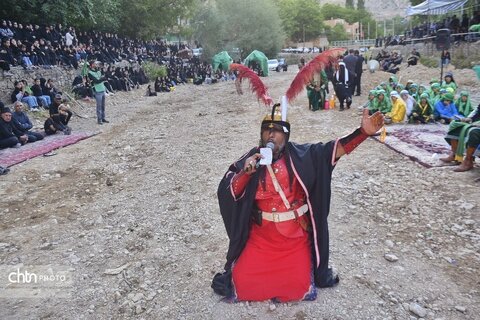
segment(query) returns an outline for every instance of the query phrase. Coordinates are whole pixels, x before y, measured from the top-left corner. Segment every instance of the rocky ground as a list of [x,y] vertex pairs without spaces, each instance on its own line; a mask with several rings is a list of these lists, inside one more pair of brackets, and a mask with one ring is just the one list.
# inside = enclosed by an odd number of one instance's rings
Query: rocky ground
[[[454,173],[450,167],[426,169],[369,138],[354,153],[341,159],[334,171],[330,222],[331,264],[339,273],[341,281],[338,287],[320,290],[317,301],[276,304],[268,302],[225,304],[210,289],[211,277],[222,269],[227,247],[227,238],[217,205],[216,190],[218,183],[229,164],[258,142],[260,122],[265,110],[250,93],[238,97],[233,82],[207,86],[179,86],[174,92],[153,97],[143,97],[143,89],[106,98],[109,125],[97,126],[94,119],[73,118],[73,130],[101,130],[101,134],[72,146],[59,150],[57,156],[36,158],[15,166],[0,182],[0,265],[60,265],[69,268],[72,284],[66,291],[71,297],[25,298],[12,296],[0,299],[0,319],[114,319],[123,318],[158,319],[477,319],[480,312],[480,228],[479,167],[467,173]],[[359,124],[360,117],[354,108],[343,113],[336,111],[309,112],[304,94],[289,108],[293,142],[327,141],[350,132]],[[296,71],[292,69],[285,73],[275,73],[265,80],[275,98],[285,92]],[[402,72],[404,80],[414,78],[425,84],[439,72],[418,66]],[[364,74],[364,96],[354,98],[356,105],[364,102],[369,88],[388,78],[388,73]],[[456,80],[479,97],[473,72],[456,70]],[[85,113],[94,116],[94,104],[85,104]]]

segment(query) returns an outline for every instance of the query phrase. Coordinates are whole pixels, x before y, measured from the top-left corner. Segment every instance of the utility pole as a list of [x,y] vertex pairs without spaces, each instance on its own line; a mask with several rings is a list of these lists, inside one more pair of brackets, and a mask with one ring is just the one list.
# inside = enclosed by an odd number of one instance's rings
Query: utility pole
[[384,36],[385,38],[387,34],[386,33],[386,20],[384,20]]
[[367,25],[368,33],[368,39],[370,39],[370,26],[369,21]]
[[395,36],[395,21],[396,20],[392,19],[392,35]]
[[[303,48],[306,48],[305,47],[305,26],[306,25],[302,24],[303,30]],[[304,49],[302,49],[304,50],[306,49]]]

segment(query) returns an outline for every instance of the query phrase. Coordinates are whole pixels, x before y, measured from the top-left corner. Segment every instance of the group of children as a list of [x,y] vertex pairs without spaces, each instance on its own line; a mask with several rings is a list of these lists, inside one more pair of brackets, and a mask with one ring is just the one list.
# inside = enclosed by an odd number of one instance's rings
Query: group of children
[[415,124],[422,123],[429,123],[438,122],[448,124],[453,121],[467,118],[474,109],[467,91],[461,91],[455,100],[458,87],[451,72],[447,72],[442,82],[437,79],[432,79],[430,86],[418,85],[413,80],[408,80],[405,86],[399,83],[395,76],[391,76],[388,82],[383,82],[373,90],[369,91],[368,101],[360,108],[367,108],[371,114],[377,111],[381,112],[385,115],[386,123],[402,123],[406,122]]

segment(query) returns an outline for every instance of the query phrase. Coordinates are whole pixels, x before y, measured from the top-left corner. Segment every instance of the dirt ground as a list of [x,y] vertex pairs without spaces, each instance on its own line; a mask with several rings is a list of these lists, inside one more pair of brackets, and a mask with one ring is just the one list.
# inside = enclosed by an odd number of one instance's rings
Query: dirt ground
[[[221,270],[225,260],[227,238],[217,204],[216,189],[220,179],[230,164],[258,142],[260,122],[265,110],[244,87],[245,96],[237,96],[233,81],[209,86],[179,86],[174,92],[153,97],[143,97],[143,90],[107,97],[107,117],[112,123],[99,127],[93,119],[73,118],[73,130],[101,130],[101,134],[58,151],[57,156],[36,158],[15,166],[0,181],[0,265],[36,266],[53,264],[67,267],[72,278],[72,285],[64,289],[69,297],[28,298],[13,296],[0,298],[0,319],[9,319],[376,319],[477,319],[480,312],[480,211],[479,183],[480,167],[465,173],[454,173],[451,167],[426,169],[369,138],[353,153],[340,160],[333,174],[333,192],[330,217],[331,264],[339,273],[342,282],[335,288],[321,289],[316,302],[299,302],[275,305],[269,302],[226,304],[209,288],[212,276]],[[290,107],[289,117],[292,127],[291,141],[300,142],[327,141],[350,132],[359,125],[360,117],[356,110],[309,112],[304,92]],[[285,92],[296,72],[292,67],[287,73],[274,73],[265,80],[273,97],[277,98]],[[478,84],[471,69],[455,72],[459,85],[472,91],[475,103],[480,102]],[[402,80],[413,79],[425,84],[439,72],[419,66],[401,71]],[[363,96],[354,98],[355,105],[363,103],[370,88],[389,77],[388,73],[364,73]],[[88,104],[88,113],[93,116],[94,104]]]

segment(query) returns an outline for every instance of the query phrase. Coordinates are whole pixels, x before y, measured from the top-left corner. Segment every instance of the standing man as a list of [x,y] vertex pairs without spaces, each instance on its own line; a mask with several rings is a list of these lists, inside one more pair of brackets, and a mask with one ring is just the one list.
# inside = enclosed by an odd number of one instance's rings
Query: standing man
[[98,62],[91,62],[90,66],[90,70],[88,72],[88,76],[93,84],[94,94],[96,102],[97,124],[102,125],[109,122],[105,118],[105,96],[106,98],[104,81],[107,81],[102,75],[98,67]]
[[354,85],[356,82],[356,76],[357,76],[356,72],[357,56],[354,55],[354,51],[355,50],[351,49],[348,51],[348,55],[346,55],[343,59],[343,61],[349,74],[349,82],[348,84],[350,92],[350,96],[353,96],[354,92]]
[[354,50],[354,54],[357,59],[355,66],[355,74],[356,74],[353,87],[352,90],[352,94],[356,88],[356,92],[355,96],[360,96],[361,94],[361,78],[363,71],[363,64],[365,60],[364,60],[363,56],[360,55],[359,50]]
[[[216,293],[226,296],[230,301],[259,301],[274,299],[282,302],[300,300],[315,300],[317,295],[316,287],[334,287],[340,280],[328,266],[329,254],[328,218],[330,204],[332,171],[340,157],[351,152],[369,136],[375,134],[383,125],[383,116],[379,111],[369,117],[367,108],[364,111],[361,124],[352,134],[326,143],[300,144],[288,142],[291,130],[289,120],[282,120],[278,105],[274,105],[272,112],[262,120],[260,134],[260,145],[252,149],[230,166],[220,183],[218,190],[218,196],[221,214],[230,240],[225,267],[225,272],[216,274],[213,280],[212,287]],[[271,165],[255,166],[262,157],[259,148],[268,146],[273,151],[273,161]]]

